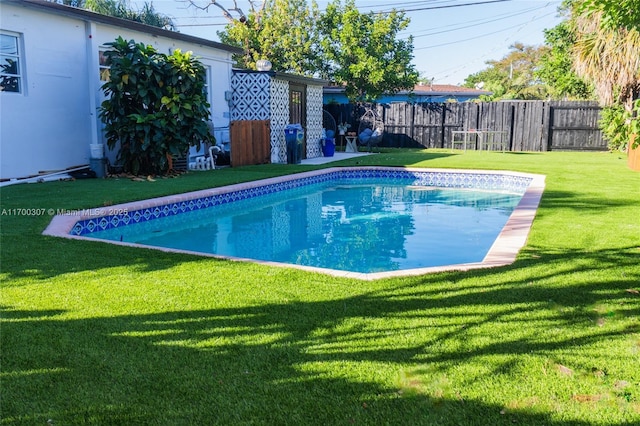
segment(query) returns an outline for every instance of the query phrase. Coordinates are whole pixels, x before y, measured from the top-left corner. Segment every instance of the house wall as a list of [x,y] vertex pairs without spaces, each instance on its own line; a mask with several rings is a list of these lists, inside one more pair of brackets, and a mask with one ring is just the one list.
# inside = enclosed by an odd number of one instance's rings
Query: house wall
[[[99,79],[99,51],[106,43],[114,41],[118,36],[154,46],[159,52],[168,54],[175,49],[192,52],[209,71],[208,91],[211,105],[211,116],[218,142],[229,142],[230,107],[225,94],[230,91],[232,58],[230,52],[201,44],[183,41],[108,24],[91,22],[82,18],[57,14],[3,2],[1,10],[0,30],[15,33],[20,36],[23,85],[23,93],[0,92],[0,179],[29,176],[47,170],[58,170],[90,163],[90,143],[105,143],[97,108],[105,98],[100,88],[102,83]],[[107,156],[114,162],[116,153],[111,151]]]
[[0,29],[18,34],[21,41],[21,51],[23,86],[23,93],[0,92],[0,179],[22,177],[46,170],[55,170],[88,163],[92,113],[89,109],[89,77],[86,59],[86,28],[82,21],[38,12],[8,4],[2,4]]

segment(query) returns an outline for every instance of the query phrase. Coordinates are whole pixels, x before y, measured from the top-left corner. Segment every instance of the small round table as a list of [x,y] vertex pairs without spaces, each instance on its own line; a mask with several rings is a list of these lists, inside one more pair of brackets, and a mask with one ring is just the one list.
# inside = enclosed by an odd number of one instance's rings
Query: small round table
[[358,152],[357,143],[356,144],[357,138],[357,136],[345,136],[346,144],[345,148],[345,152]]

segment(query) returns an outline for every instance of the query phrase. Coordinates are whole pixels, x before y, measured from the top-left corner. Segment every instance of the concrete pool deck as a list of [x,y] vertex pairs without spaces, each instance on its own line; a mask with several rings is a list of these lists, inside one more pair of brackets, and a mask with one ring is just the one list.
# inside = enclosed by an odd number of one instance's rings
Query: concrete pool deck
[[333,156],[329,157],[319,157],[308,159],[301,160],[301,164],[308,165],[320,165],[343,160],[372,155],[375,153],[364,152],[352,153],[340,152],[336,151]]
[[[44,235],[135,247],[230,260],[243,261],[273,266],[293,268],[335,276],[365,280],[421,275],[438,272],[467,270],[505,266],[514,262],[520,249],[525,246],[545,185],[545,176],[517,172],[457,169],[429,169],[382,167],[336,167],[256,181],[139,201],[135,202],[56,215],[43,233]],[[132,215],[133,212],[166,210],[171,205],[193,203],[205,198],[225,196],[243,191],[254,192],[259,188],[271,185],[280,185],[289,182],[321,176],[328,173],[365,170],[380,171],[402,171],[440,175],[455,175],[482,176],[487,179],[494,179],[505,177],[529,181],[520,201],[486,255],[482,262],[460,264],[370,273],[362,273],[293,264],[234,257],[176,249],[171,249],[124,242],[101,240],[83,235],[74,235],[71,231],[83,221],[97,227],[102,222],[108,222],[118,215]],[[330,161],[338,161],[340,157],[324,157]],[[353,156],[358,154],[343,154]]]

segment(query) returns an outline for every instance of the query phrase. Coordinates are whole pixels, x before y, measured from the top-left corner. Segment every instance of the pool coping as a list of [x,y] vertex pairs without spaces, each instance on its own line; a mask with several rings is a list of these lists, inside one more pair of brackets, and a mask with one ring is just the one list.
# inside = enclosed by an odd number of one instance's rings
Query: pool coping
[[[54,216],[47,228],[43,231],[43,235],[111,244],[207,257],[297,269],[340,277],[364,280],[374,280],[386,278],[423,275],[438,272],[459,271],[506,266],[514,262],[519,252],[525,245],[545,187],[545,175],[509,171],[489,170],[394,167],[361,166],[359,167],[333,167],[219,187],[98,208],[67,212]],[[285,263],[219,255],[186,250],[165,248],[124,242],[101,240],[94,238],[70,234],[73,228],[79,221],[117,214],[117,212],[141,210],[254,188],[328,174],[338,171],[349,171],[375,170],[495,175],[506,175],[531,179],[520,201],[512,213],[483,260],[479,262],[371,273],[361,273]]]

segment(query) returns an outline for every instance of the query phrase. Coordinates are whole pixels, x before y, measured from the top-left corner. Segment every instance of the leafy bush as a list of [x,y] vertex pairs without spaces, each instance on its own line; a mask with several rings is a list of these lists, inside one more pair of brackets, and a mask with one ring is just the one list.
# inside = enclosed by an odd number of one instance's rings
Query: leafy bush
[[183,53],[177,49],[170,55],[159,53],[153,47],[120,38],[108,45],[111,49],[105,53],[110,63],[110,79],[101,87],[108,99],[101,104],[100,116],[105,125],[108,146],[112,149],[119,143],[118,162],[122,164],[125,170],[134,174],[162,174],[168,170],[169,156],[184,154],[192,144],[198,146],[202,141],[214,142],[206,124],[210,114],[205,94],[205,68],[189,52]]
[[[629,112],[621,105],[616,105],[603,108],[600,122],[600,126],[604,135],[608,142],[608,146],[612,150],[626,151],[632,135],[640,135],[640,99],[635,101],[633,111]],[[633,145],[634,149],[640,142],[640,137],[636,136]]]
[[629,140],[628,128],[625,124],[629,116],[628,112],[620,105],[615,105],[613,106],[603,107],[601,115],[600,124],[603,134],[607,141],[609,149],[613,151],[625,151]]
[[629,126],[629,131],[630,135],[634,135],[634,141],[632,147],[633,149],[640,147],[640,99],[637,99],[634,103],[634,111],[631,115]]

